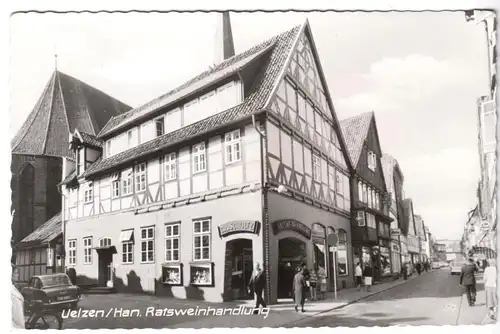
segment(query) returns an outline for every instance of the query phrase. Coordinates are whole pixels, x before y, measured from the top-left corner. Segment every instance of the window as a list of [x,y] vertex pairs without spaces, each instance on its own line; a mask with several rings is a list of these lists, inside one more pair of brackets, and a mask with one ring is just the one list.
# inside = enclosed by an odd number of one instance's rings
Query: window
[[120,180],[116,180],[112,182],[112,197],[115,198],[119,197],[120,195]]
[[192,147],[193,161],[193,173],[197,173],[201,172],[206,171],[206,160],[205,143],[203,142],[201,143],[196,145]]
[[128,195],[132,193],[132,189],[133,171],[132,169],[129,169],[123,172],[122,181],[123,188],[122,191],[122,195]]
[[377,163],[376,158],[376,154],[374,152],[370,151],[368,151],[368,165],[369,169],[373,171],[374,172],[376,168]]
[[174,224],[169,224],[165,225],[165,262],[179,261],[180,255],[179,257],[180,247],[180,226],[179,222]]
[[84,202],[87,203],[91,203],[93,200],[93,185],[92,183],[88,183],[85,188],[84,193]]
[[148,227],[144,228],[141,228],[141,263],[153,263],[154,261],[154,227]]
[[133,229],[129,229],[127,230],[122,230],[120,234],[120,239],[119,239],[122,245],[122,263],[125,264],[129,264],[133,263],[134,240],[134,231]]
[[241,160],[241,147],[240,130],[236,130],[225,135],[225,154],[226,164],[234,163]]
[[313,179],[316,181],[321,182],[321,165],[320,158],[318,155],[314,154],[313,155]]
[[376,192],[374,196],[375,196],[374,200],[375,198],[374,207],[375,209],[379,210],[380,206],[379,205],[379,194],[377,193]]
[[340,173],[338,171],[336,174],[336,192],[339,194],[344,195],[343,192],[343,185],[342,181],[343,181]]
[[111,245],[111,238],[107,237],[104,237],[99,240],[99,247],[110,247]]
[[85,163],[85,149],[83,148],[78,148],[77,151],[77,157],[76,155],[77,161],[77,175],[81,175],[84,171]]
[[164,167],[165,165],[165,181],[168,181],[173,180],[177,178],[176,167],[176,153],[170,153],[165,156]]
[[129,264],[133,263],[133,242],[131,241],[127,241],[129,242],[122,242],[122,263],[125,264]]
[[165,132],[165,119],[166,118],[162,117],[155,120],[156,136],[157,137],[162,136]]
[[84,264],[91,264],[92,262],[92,237],[85,237],[87,238],[83,238],[84,250]]
[[210,256],[211,230],[210,226],[211,224],[211,219],[203,219],[199,220],[193,220],[194,234],[194,240],[193,244],[194,248],[194,260],[197,261],[206,260],[210,260]]
[[348,267],[347,242],[347,237],[346,232],[342,229],[341,228],[338,232],[337,258],[337,265],[338,275],[340,276],[344,276],[348,275]]
[[374,215],[367,213],[366,214],[366,220],[367,226],[371,228],[376,229],[376,220]]
[[363,184],[360,182],[358,182],[358,195],[359,201],[363,202],[364,201],[363,194]]
[[107,157],[111,156],[112,154],[112,147],[111,143],[112,144],[111,140],[108,140],[107,142],[106,151]]
[[127,133],[127,144],[128,146],[126,147],[131,148],[133,145],[134,147],[133,142],[133,131],[131,130],[130,129]]
[[68,264],[71,265],[76,265],[76,239],[71,239],[73,240],[68,240]]
[[368,187],[365,185],[363,185],[363,195],[364,201],[362,202],[367,203],[368,203]]
[[368,207],[372,207],[373,199],[373,191],[370,189],[368,189]]
[[144,191],[146,188],[146,163],[142,163],[140,164],[135,166],[135,191],[138,192]]

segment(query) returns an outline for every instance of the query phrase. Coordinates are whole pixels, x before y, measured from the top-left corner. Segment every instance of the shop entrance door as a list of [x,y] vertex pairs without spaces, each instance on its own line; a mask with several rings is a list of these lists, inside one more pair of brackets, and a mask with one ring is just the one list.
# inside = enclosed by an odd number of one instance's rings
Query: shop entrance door
[[279,240],[278,278],[278,298],[292,298],[292,287],[294,275],[303,263],[306,263],[307,258],[306,245],[304,242],[298,239],[290,237]]
[[232,300],[253,299],[252,292],[248,293],[247,287],[251,277],[253,269],[253,258],[252,241],[248,239],[234,239],[236,240],[229,241],[226,246],[228,249],[227,256],[231,256],[226,261],[226,265],[230,266],[231,298]]

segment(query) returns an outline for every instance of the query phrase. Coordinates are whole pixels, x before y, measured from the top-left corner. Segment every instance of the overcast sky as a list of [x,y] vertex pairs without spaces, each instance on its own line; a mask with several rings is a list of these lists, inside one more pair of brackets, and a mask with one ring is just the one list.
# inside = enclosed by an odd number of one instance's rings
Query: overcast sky
[[[413,198],[415,213],[421,215],[436,238],[460,238],[468,213],[476,204],[476,187],[479,176],[479,160],[477,150],[476,97],[487,94],[487,60],[484,28],[465,22],[464,13],[317,13],[231,14],[236,52],[241,52],[262,41],[309,19],[339,120],[374,109],[383,150],[397,158],[404,173],[406,195]],[[54,69],[54,52],[58,53],[58,69],[87,83],[134,107],[157,97],[208,68],[214,57],[215,25],[218,14],[16,14],[11,20],[11,138],[15,134],[33,107]]]

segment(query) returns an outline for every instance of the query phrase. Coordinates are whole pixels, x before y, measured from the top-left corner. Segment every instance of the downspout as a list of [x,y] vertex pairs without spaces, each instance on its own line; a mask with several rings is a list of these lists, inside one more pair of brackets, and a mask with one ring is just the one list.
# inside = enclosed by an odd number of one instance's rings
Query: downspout
[[[66,264],[65,260],[66,258],[65,254],[66,246],[66,224],[65,215],[66,217],[65,208],[65,203],[67,198],[65,194],[63,193],[62,189],[63,185],[58,186],[58,190],[62,197],[62,203],[61,222],[63,230],[62,235],[62,251],[60,255],[61,255],[61,265],[63,274],[65,272]],[[55,251],[54,254],[56,257],[56,266],[57,264],[57,254]]]
[[270,230],[269,225],[268,201],[267,170],[267,143],[265,129],[265,122],[264,125],[264,131],[257,125],[255,115],[252,115],[252,122],[254,129],[260,134],[260,148],[261,170],[261,196],[262,218],[263,251],[263,267],[265,275],[266,283],[264,299],[269,305],[271,298],[271,293],[270,295],[271,286],[269,262],[270,262],[270,239],[269,234]]

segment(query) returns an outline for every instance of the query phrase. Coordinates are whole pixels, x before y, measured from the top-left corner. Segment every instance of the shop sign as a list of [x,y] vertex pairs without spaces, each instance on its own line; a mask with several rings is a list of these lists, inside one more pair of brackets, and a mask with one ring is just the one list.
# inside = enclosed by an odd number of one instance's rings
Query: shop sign
[[401,233],[399,229],[391,229],[390,233],[392,237],[393,236],[399,236]]
[[219,226],[218,225],[219,234],[221,238],[230,235],[240,233],[249,233],[258,234],[259,229],[259,225],[260,225],[258,221],[242,220],[238,220],[236,221],[232,221]]
[[276,221],[272,224],[273,226],[273,230],[274,234],[278,234],[279,232],[287,230],[291,230],[301,234],[305,236],[306,238],[310,239],[311,237],[311,229],[302,223],[298,221],[290,219],[287,219],[283,220]]

